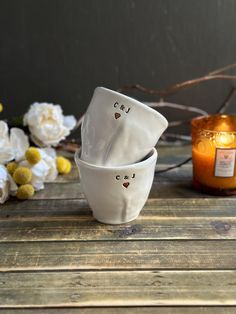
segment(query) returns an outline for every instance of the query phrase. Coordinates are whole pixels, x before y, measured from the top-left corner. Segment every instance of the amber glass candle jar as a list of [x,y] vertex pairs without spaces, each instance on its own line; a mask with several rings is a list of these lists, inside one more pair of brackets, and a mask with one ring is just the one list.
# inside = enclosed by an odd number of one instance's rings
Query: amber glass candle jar
[[195,118],[191,121],[192,131],[192,151],[193,173],[193,183],[194,187],[204,192],[217,195],[236,195],[236,171],[235,167],[236,149],[236,116],[228,115],[213,115],[211,116],[206,116]]

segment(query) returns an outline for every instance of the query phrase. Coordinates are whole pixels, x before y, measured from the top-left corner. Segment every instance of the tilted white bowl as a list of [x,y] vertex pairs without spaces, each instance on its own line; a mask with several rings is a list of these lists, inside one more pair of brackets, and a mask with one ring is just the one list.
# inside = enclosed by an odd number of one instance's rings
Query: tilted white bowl
[[156,144],[162,134],[167,127],[168,123],[164,116],[155,110],[140,102],[123,94],[101,87],[97,87],[94,92],[93,96],[84,118],[81,129],[82,141],[82,146],[81,159],[92,164],[107,166],[113,166],[128,165],[136,162],[145,157]]

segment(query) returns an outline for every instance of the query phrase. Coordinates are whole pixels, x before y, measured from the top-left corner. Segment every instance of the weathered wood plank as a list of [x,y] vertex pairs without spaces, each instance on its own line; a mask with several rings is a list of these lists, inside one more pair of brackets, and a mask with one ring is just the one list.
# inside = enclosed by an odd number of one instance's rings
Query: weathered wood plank
[[166,199],[149,200],[145,206],[137,220],[128,224],[116,226],[110,226],[97,223],[93,218],[85,200],[62,200],[14,202],[7,203],[1,208],[0,225],[0,241],[25,241],[80,240],[84,241],[93,240],[97,240],[156,239],[236,239],[236,198],[213,198],[211,199]]
[[56,182],[52,183],[45,184],[45,189],[37,192],[32,198],[33,200],[48,199],[80,199],[84,198],[84,195],[81,188],[81,184],[79,182],[75,182],[55,183]]
[[98,240],[102,241],[107,240],[125,240],[129,239],[144,240],[157,240],[163,239],[167,240],[174,239],[191,239],[195,240],[206,239],[236,239],[236,218],[222,218],[218,219],[214,218],[209,219],[195,218],[163,218],[152,216],[149,217],[140,215],[135,221],[122,225],[105,225],[97,222],[90,216],[86,215],[64,219],[63,217],[49,220],[45,219],[14,221],[8,220],[0,221],[0,242],[23,241],[60,241],[64,240],[83,241]]
[[[169,217],[173,219],[179,217],[226,217],[236,217],[236,198],[222,198],[174,199],[163,199],[148,199],[141,213],[144,216],[152,216],[165,217]],[[35,218],[35,220],[45,217],[49,219],[63,216],[65,220],[70,216],[91,215],[91,211],[87,201],[84,199],[60,200],[29,200],[20,202],[11,200],[0,207],[0,221],[6,219],[16,220],[17,219],[23,220],[29,218]]]
[[152,306],[146,307],[141,306],[139,307],[107,307],[85,308],[70,308],[42,309],[36,308],[38,309],[26,309],[28,308],[20,309],[7,309],[1,310],[0,308],[0,313],[5,314],[59,314],[89,314],[93,313],[100,314],[159,314],[217,314],[236,314],[236,307],[231,306],[227,307],[222,306],[218,307],[213,306],[209,307],[201,307],[199,306],[195,307],[191,307],[187,306],[183,307],[177,306],[179,307],[150,307]]
[[[71,200],[65,201],[56,200],[44,201],[9,202],[2,207],[0,222],[0,241],[41,241],[78,240],[82,241],[95,240],[115,240],[138,239],[136,240],[149,239],[236,239],[236,223],[235,198],[213,198],[211,199],[188,199],[184,200],[178,199],[169,199],[149,200],[142,211],[139,217],[134,222],[123,225],[115,226],[104,225],[97,222],[92,217],[91,212],[86,201]],[[29,209],[25,207],[27,204],[31,205]]]
[[72,270],[131,269],[208,269],[236,269],[236,241],[125,241],[120,241],[115,244],[111,241],[101,242],[94,241],[90,242],[59,242],[56,244],[52,242],[24,243],[0,243],[0,271],[21,270],[64,270],[68,269]]
[[0,274],[0,307],[14,307],[31,306],[35,307],[92,306],[129,306],[180,305],[236,305],[236,271],[131,271],[101,271],[97,272],[91,271],[88,272],[63,271],[59,272],[8,272]]

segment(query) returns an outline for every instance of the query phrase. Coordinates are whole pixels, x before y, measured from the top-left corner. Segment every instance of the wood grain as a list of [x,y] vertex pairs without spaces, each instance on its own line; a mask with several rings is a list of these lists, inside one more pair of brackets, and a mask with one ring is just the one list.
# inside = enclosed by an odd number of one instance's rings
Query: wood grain
[[86,272],[62,271],[60,272],[9,272],[0,274],[0,305],[3,307],[21,307],[25,306],[29,307],[80,306],[108,306],[112,304],[114,306],[124,306],[183,305],[236,305],[236,271],[123,271],[102,271],[98,272],[90,271]]
[[75,217],[73,216],[66,219],[62,218],[44,219],[15,221],[7,220],[0,221],[0,242],[9,242],[13,241],[17,242],[26,241],[63,241],[67,240],[80,241],[102,241],[109,240],[122,241],[131,239],[140,240],[157,240],[190,239],[194,240],[213,239],[236,239],[236,217],[199,218],[191,217],[184,218],[180,217],[162,218],[158,216],[144,216],[140,215],[135,221],[122,225],[104,225],[95,221],[93,217],[87,215]]
[[197,199],[149,199],[137,220],[130,223],[116,226],[100,224],[94,220],[90,209],[86,200],[44,200],[20,202],[9,202],[2,206],[0,212],[0,242],[19,241],[62,241],[66,240],[93,241],[115,240],[116,241],[132,239],[138,240],[191,239],[236,239],[236,223],[235,198],[213,198],[201,198]]
[[227,307],[222,306],[218,307],[213,306],[209,307],[199,307],[201,306],[193,307],[188,306],[182,307],[181,306],[175,307],[152,307],[150,306],[146,307],[143,306],[139,307],[112,307],[80,308],[59,308],[49,309],[51,308],[43,309],[26,309],[28,308],[20,309],[7,309],[1,310],[0,308],[0,313],[5,314],[57,314],[57,313],[62,314],[89,314],[93,313],[98,314],[156,314],[186,314],[184,313],[191,314],[235,314],[236,310],[236,307],[231,306]]
[[236,269],[236,241],[229,241],[223,240],[221,241],[133,241],[119,242],[114,245],[114,241],[99,242],[95,241],[91,242],[60,242],[55,244],[55,242],[21,243],[0,243],[0,271],[21,270],[60,270],[73,269],[75,270],[128,269],[132,270],[153,269]]
[[[219,218],[236,217],[236,213],[234,209],[236,205],[236,198],[210,198],[206,197],[204,198],[194,198],[180,199],[176,198],[170,199],[148,199],[141,213],[144,216],[157,216],[161,219],[169,217],[173,219],[180,217],[198,217]],[[72,199],[60,200],[54,199],[52,200],[29,200],[20,202],[11,200],[0,207],[0,220],[21,220],[21,221],[29,219],[44,219],[48,218],[48,220],[63,216],[65,220],[69,219],[73,216],[87,215],[91,215],[91,211],[87,201],[84,199]]]

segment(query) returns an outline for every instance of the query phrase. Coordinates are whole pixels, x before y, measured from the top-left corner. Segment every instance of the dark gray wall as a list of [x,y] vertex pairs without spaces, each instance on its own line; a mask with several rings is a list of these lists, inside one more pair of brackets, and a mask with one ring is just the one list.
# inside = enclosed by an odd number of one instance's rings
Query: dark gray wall
[[[163,88],[173,83],[199,76],[211,70],[236,61],[236,0],[231,0],[0,0],[0,102],[5,103],[5,110],[1,117],[24,113],[30,104],[35,101],[47,101],[61,104],[67,114],[72,113],[78,116],[84,112],[95,87],[101,85],[114,89],[126,84],[138,83],[155,88]],[[213,113],[221,103],[233,82],[209,82],[171,97],[170,100],[201,107]],[[134,95],[142,101],[149,98],[141,94]],[[168,111],[167,115],[170,119],[175,113]]]

